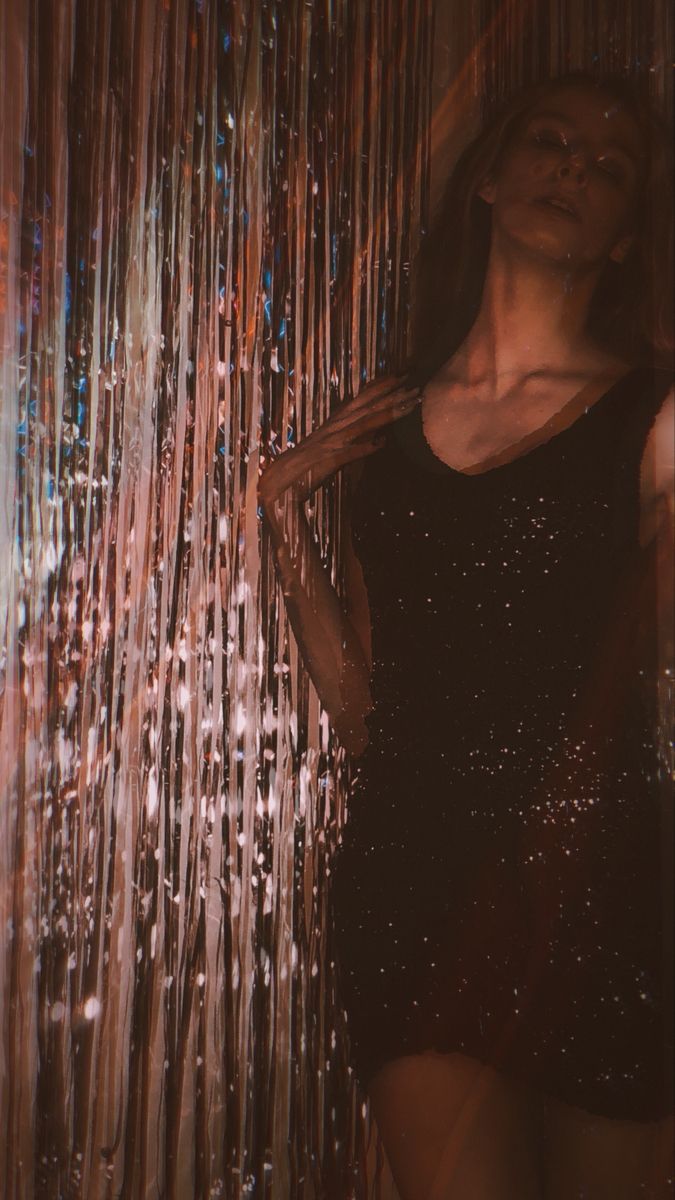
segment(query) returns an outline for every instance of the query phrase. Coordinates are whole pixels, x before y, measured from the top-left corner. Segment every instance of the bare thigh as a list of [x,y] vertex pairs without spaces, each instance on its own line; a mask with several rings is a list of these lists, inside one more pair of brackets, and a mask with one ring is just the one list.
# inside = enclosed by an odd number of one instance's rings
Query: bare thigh
[[583,1197],[587,1200],[669,1200],[673,1194],[673,1117],[655,1124],[614,1120],[596,1116],[559,1102],[546,1100],[544,1110],[543,1155],[546,1184],[545,1200],[567,1200],[571,1197]]
[[540,1200],[542,1195],[537,1152],[538,1145],[536,1108],[528,1094],[488,1067],[464,1055],[427,1053],[390,1060],[374,1077],[369,1090],[372,1106],[401,1200],[450,1200],[455,1197],[479,1200]]

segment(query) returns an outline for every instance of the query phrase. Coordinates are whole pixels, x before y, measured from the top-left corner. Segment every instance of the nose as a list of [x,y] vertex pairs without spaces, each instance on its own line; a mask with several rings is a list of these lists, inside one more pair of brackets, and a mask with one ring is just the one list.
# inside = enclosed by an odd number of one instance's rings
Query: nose
[[558,172],[559,178],[573,178],[580,185],[585,185],[588,179],[588,175],[584,158],[579,152],[573,152],[566,162],[561,163]]

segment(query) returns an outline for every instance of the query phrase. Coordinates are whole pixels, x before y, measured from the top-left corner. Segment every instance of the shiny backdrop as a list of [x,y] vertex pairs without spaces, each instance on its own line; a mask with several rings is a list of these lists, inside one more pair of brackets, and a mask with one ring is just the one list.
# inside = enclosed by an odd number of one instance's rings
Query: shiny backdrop
[[[491,0],[219,0],[10,0],[0,5],[0,688],[0,1193],[9,1198],[335,1197],[395,1196],[367,1104],[349,1068],[348,1033],[336,989],[326,897],[331,857],[347,812],[350,764],[333,735],[290,633],[255,499],[260,462],[300,440],[366,378],[402,365],[406,350],[412,262],[450,163],[491,105],[518,84],[582,65],[643,74],[655,99],[672,107],[672,16],[669,4]],[[309,512],[331,578],[341,588],[338,478],[314,497]]]

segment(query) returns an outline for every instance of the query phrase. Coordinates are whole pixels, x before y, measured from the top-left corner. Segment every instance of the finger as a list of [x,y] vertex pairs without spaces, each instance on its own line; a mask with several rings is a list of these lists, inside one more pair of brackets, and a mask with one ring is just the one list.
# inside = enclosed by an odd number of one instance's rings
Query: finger
[[417,387],[402,394],[398,392],[394,395],[385,397],[373,404],[362,413],[353,413],[351,423],[335,428],[335,436],[349,437],[352,441],[362,429],[366,433],[371,432],[390,425],[412,411],[422,399],[422,394]]
[[379,449],[385,444],[386,438],[380,437],[342,447],[324,455],[321,460],[314,463],[299,476],[294,485],[305,497],[314,492],[345,465],[350,462],[367,456]]
[[386,419],[390,419],[390,412],[399,408],[410,408],[420,399],[422,391],[418,384],[412,387],[396,387],[374,394],[372,392],[360,394],[355,402],[350,402],[337,410],[325,424],[337,432],[362,419],[368,420],[382,416]]
[[369,408],[383,395],[391,389],[380,386],[369,385],[359,391],[356,395],[344,400],[334,409],[324,423],[326,425],[334,425],[352,417],[356,414]]
[[415,388],[404,391],[399,390],[377,400],[367,415],[372,414],[379,421],[389,422],[410,411],[420,402],[422,395],[420,388]]
[[393,400],[401,407],[412,407],[422,399],[423,389],[417,384],[410,388],[406,388],[404,392],[398,392],[393,396]]
[[397,381],[390,377],[386,377],[386,387],[377,380],[375,385],[369,385],[358,397],[343,404],[315,429],[298,443],[298,448],[302,448],[304,453],[330,453],[336,442],[340,445],[355,441],[359,435],[367,436],[411,410],[421,398],[422,390],[419,386],[396,386]]
[[402,396],[421,391],[420,386],[416,383],[407,382],[405,379],[388,377],[386,381],[386,386],[371,390],[368,388],[358,395],[360,399],[361,395],[372,403],[378,403],[386,400],[391,397]]
[[367,393],[373,395],[387,391],[400,386],[405,377],[388,374],[368,381],[359,388],[358,395],[363,395]]
[[[399,400],[384,407],[380,406],[369,408],[360,413],[352,413],[350,419],[334,424],[329,427],[325,424],[320,428],[320,436],[316,437],[312,450],[317,456],[339,454],[352,445],[361,444],[385,432],[390,425],[411,411],[419,397],[409,396],[403,400]],[[299,443],[306,445],[309,439],[305,439],[305,443]]]
[[355,411],[372,405],[381,399],[397,392],[405,390],[405,377],[388,375],[369,382],[362,387],[354,397],[343,402],[335,411],[336,416],[347,410]]

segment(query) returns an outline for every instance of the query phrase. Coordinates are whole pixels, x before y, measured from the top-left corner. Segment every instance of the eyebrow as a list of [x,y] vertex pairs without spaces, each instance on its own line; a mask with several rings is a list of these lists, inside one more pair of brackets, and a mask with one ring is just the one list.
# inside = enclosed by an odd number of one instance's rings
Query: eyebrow
[[[577,127],[573,119],[563,113],[551,110],[547,110],[532,115],[531,120],[543,119],[553,119],[558,120],[576,129]],[[624,143],[613,140],[606,142],[608,147],[621,152],[633,162],[637,162],[638,158],[632,149]]]

